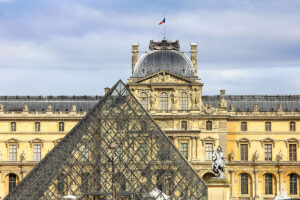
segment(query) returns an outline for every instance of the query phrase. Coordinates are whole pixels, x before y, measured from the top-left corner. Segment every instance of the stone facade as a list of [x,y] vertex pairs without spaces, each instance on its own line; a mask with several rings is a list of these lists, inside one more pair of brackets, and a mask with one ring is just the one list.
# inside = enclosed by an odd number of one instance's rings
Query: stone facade
[[[166,62],[170,59],[186,60],[186,57],[178,58],[182,54],[176,42],[162,41],[164,42],[152,43],[152,49],[138,58],[138,44],[132,45],[132,76],[128,80],[127,84],[130,90],[164,131],[173,143],[182,153],[203,179],[207,181],[213,175],[211,171],[211,154],[220,144],[225,155],[226,165],[226,175],[230,188],[229,197],[233,200],[245,200],[255,199],[260,200],[273,199],[283,190],[287,192],[290,197],[300,197],[300,163],[299,153],[300,132],[298,128],[300,121],[300,96],[295,95],[283,96],[242,96],[226,95],[225,90],[221,90],[219,95],[213,96],[202,96],[202,90],[203,84],[197,75],[197,44],[191,43],[191,59],[185,64],[186,68],[179,66],[174,66],[175,70],[171,70],[170,66],[151,68],[153,73],[143,75],[143,68],[139,69],[140,60],[152,55],[158,51],[169,51],[162,53],[158,59],[165,55],[160,63]],[[10,178],[16,177],[16,182],[20,181],[39,161],[34,161],[38,155],[35,144],[39,145],[42,159],[68,131],[72,129],[76,124],[101,97],[49,97],[0,97],[0,199],[8,193]],[[36,128],[36,121],[41,124],[38,132]],[[60,122],[64,122],[62,131]],[[160,45],[168,47],[159,49]],[[24,151],[25,157],[21,156]],[[193,67],[189,68],[192,62]],[[187,73],[185,70],[192,70]],[[144,62],[143,67],[147,67]]]

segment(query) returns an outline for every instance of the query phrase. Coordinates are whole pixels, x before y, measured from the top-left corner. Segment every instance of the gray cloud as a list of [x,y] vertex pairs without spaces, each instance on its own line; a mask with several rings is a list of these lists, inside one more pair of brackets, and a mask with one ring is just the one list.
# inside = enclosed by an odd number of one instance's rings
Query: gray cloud
[[[130,76],[131,68],[131,43],[140,42],[141,52],[147,51],[149,39],[158,40],[162,38],[162,27],[156,25],[162,17],[161,12],[157,11],[152,12],[148,9],[131,12],[118,8],[114,9],[108,2],[104,7],[78,3],[69,4],[67,0],[60,3],[54,4],[25,12],[21,16],[6,14],[0,6],[0,74],[10,74],[1,79],[2,84],[7,86],[1,90],[0,95],[11,94],[83,94],[97,94],[102,93],[103,88],[112,84],[121,77],[124,81]],[[262,12],[261,7],[267,6],[256,3],[248,3],[240,4],[227,1],[223,6],[217,6],[219,1],[207,2],[200,4],[191,1],[191,5],[197,5],[192,9],[171,7],[167,17],[167,37],[172,40],[180,39],[183,51],[189,51],[189,42],[199,42],[199,54],[198,58],[200,76],[205,84],[204,94],[217,94],[219,89],[225,89],[235,94],[265,94],[294,94],[300,91],[297,74],[300,68],[300,14],[290,8],[291,12],[286,12],[287,6],[281,1],[275,1],[267,12]],[[283,12],[279,12],[281,4]]]

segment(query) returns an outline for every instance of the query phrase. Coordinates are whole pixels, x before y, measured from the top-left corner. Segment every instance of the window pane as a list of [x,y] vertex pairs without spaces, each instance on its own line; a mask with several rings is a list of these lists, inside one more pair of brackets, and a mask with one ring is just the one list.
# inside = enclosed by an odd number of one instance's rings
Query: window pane
[[187,130],[187,121],[182,121],[181,124],[181,129],[183,130]]
[[188,94],[186,92],[182,92],[184,93],[181,93],[180,100],[180,109],[183,110],[188,110]]
[[212,121],[207,121],[206,124],[206,130],[212,130]]
[[265,144],[265,160],[268,161],[272,161],[272,144]]
[[64,122],[59,122],[59,131],[62,132],[64,131]]
[[271,131],[271,122],[266,122],[265,125],[265,131]]
[[272,181],[272,174],[266,174],[265,177],[265,194],[273,194]]
[[241,174],[241,194],[248,194],[248,175],[246,174]]
[[290,122],[290,131],[295,131],[296,130],[296,126],[295,122]]
[[205,145],[206,159],[206,160],[210,160],[208,161],[212,160],[213,146],[213,144],[211,143],[206,143]]
[[289,160],[292,161],[297,161],[297,155],[296,144],[289,144]]
[[17,179],[15,174],[10,174],[9,177],[9,192],[11,192],[16,186],[16,179]]
[[241,122],[241,131],[247,131],[247,122]]
[[247,161],[248,159],[248,145],[246,144],[241,144],[240,146],[241,150],[240,148],[241,152],[241,160]]
[[297,175],[295,174],[291,174],[290,177],[290,194],[293,195],[297,195]]
[[160,96],[160,107],[162,111],[167,111],[168,109],[168,94],[166,92],[162,92]]
[[12,161],[17,161],[17,145],[13,144],[12,144],[10,145],[9,146],[9,160]]
[[38,132],[40,131],[40,122],[35,122],[35,131]]
[[180,150],[183,156],[187,159],[188,159],[188,143],[182,143],[180,144],[181,148]]
[[41,145],[39,144],[34,144],[34,161],[40,161],[41,159]]

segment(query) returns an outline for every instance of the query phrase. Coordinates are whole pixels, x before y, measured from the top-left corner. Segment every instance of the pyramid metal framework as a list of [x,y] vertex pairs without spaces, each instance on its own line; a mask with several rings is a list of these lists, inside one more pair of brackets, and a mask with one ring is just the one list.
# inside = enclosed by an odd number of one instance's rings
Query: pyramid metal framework
[[[116,199],[159,199],[163,200],[172,199],[207,199],[207,188],[202,180],[167,137],[128,89],[120,79],[115,85],[87,114],[45,157],[19,184],[4,200],[47,200],[75,198],[84,200],[101,199],[112,199],[113,194]],[[115,149],[111,144],[116,144]]]

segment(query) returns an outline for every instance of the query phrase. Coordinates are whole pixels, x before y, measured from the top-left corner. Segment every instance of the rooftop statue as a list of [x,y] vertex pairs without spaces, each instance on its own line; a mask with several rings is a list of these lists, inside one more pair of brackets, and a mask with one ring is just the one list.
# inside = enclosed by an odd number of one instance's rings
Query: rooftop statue
[[224,155],[220,146],[218,146],[216,150],[216,151],[213,152],[212,157],[213,162],[212,165],[212,170],[216,175],[219,179],[224,179],[225,177],[224,175],[225,171],[225,166]]

